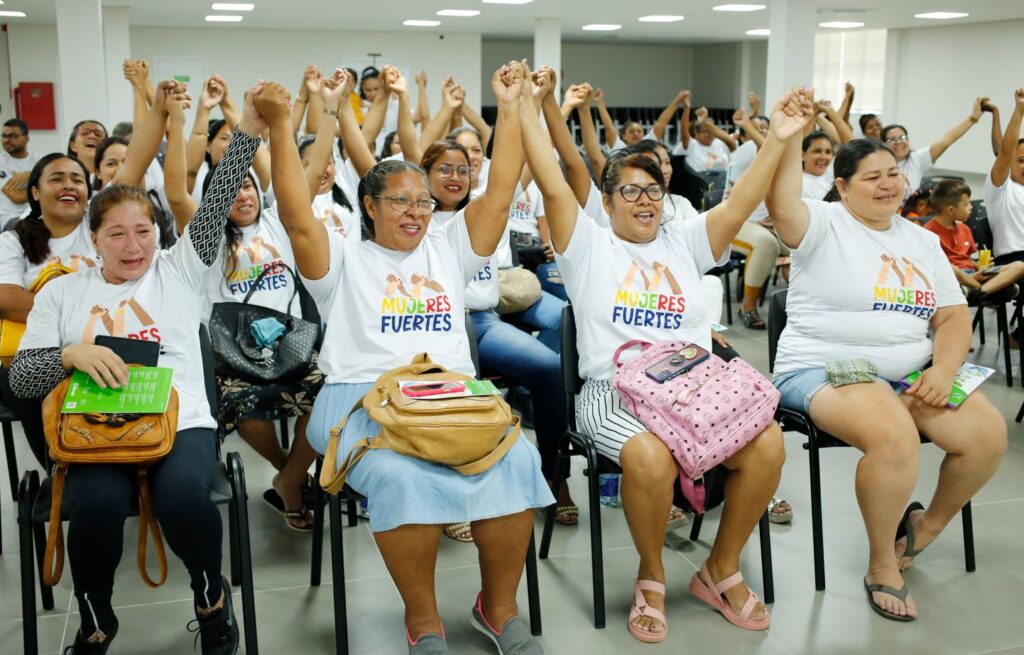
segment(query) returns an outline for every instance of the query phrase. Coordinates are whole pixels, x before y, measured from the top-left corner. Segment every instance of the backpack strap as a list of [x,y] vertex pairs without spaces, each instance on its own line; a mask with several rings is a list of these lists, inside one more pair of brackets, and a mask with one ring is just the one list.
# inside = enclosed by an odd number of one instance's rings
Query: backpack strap
[[[140,466],[138,473],[139,497],[139,528],[137,550],[137,564],[141,579],[150,587],[155,588],[161,586],[166,581],[168,572],[166,555],[160,529],[151,509],[147,469]],[[147,532],[152,534],[158,557],[160,570],[160,577],[156,582],[149,576],[146,565],[147,543]]]
[[617,369],[620,366],[619,359],[622,353],[638,345],[642,346],[642,351],[648,349],[652,344],[643,340],[635,339],[622,344],[615,352],[613,356],[613,362]]
[[474,475],[482,472],[488,469],[503,458],[508,452],[518,439],[520,435],[520,417],[513,416],[509,431],[499,444],[489,453],[480,459],[476,461],[457,466],[450,467],[463,475]]
[[61,510],[63,490],[67,466],[63,463],[54,465],[52,478],[51,503],[47,540],[42,565],[42,580],[45,585],[51,587],[56,586],[61,579],[64,563],[64,542],[63,527],[61,519]]

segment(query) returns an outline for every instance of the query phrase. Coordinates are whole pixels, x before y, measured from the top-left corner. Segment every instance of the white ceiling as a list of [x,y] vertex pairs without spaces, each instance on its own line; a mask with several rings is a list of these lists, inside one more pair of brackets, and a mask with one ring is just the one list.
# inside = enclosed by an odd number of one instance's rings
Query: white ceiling
[[[265,28],[363,30],[412,30],[442,32],[480,32],[490,38],[531,38],[536,17],[560,17],[563,36],[566,40],[684,42],[732,41],[759,38],[746,36],[745,30],[768,27],[768,10],[745,13],[714,12],[711,8],[727,0],[641,0],[633,3],[620,0],[537,0],[521,6],[484,4],[479,0],[353,0],[252,0],[256,6],[239,24],[205,23],[212,0],[101,0],[104,6],[130,7],[132,26],[218,27],[232,29]],[[999,21],[1024,18],[1024,3],[1019,0],[818,0],[818,20],[856,20],[866,23],[865,29],[925,27],[970,22]],[[25,11],[27,18],[0,18],[7,22],[54,23],[56,19],[56,0],[5,0],[1,9]],[[968,18],[940,21],[916,19],[913,14],[937,10],[971,12]],[[683,14],[686,18],[682,22],[663,24],[637,22],[638,17],[650,14]],[[438,9],[481,9],[480,15],[472,18],[436,17]],[[618,23],[624,29],[610,33],[583,32],[580,28],[587,23]],[[432,28],[412,28],[401,26],[404,19],[441,19],[441,26]],[[763,5],[773,0],[760,0]]]

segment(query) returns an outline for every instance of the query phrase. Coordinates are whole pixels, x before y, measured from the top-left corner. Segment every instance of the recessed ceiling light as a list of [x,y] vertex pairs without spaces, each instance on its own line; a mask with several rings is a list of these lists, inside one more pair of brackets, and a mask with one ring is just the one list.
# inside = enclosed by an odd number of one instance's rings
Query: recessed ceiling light
[[770,33],[770,29],[764,28],[760,28],[756,29],[752,29],[745,32],[747,35],[756,36],[769,36],[771,32]]
[[721,5],[715,6],[712,9],[716,11],[735,12],[748,12],[762,10],[766,8],[766,5],[760,4],[725,4]]
[[650,15],[641,17],[637,20],[641,22],[646,22],[665,23],[676,22],[684,20],[684,16],[672,15]]
[[424,27],[435,27],[440,25],[442,23],[440,21],[432,20],[407,20],[403,21],[403,25],[407,26]]
[[19,11],[0,11],[0,16],[5,17],[26,17],[26,13]]
[[207,15],[204,19],[208,22],[241,22],[243,19],[243,17],[238,15]]
[[463,17],[471,17],[478,16],[481,12],[477,10],[449,9],[444,9],[436,12],[436,15],[440,16]]
[[534,1],[532,0],[481,0],[486,4],[499,4],[520,5],[527,4]]
[[957,18],[967,17],[969,14],[966,12],[951,12],[938,11],[934,12],[930,12],[915,14],[915,18],[943,20]]
[[839,29],[846,29],[863,27],[866,23],[853,21],[831,21],[819,23],[820,27]]
[[583,30],[588,31],[613,31],[621,29],[622,26],[617,24],[590,24],[582,27]]
[[255,8],[253,3],[212,3],[212,10],[217,11],[251,11]]

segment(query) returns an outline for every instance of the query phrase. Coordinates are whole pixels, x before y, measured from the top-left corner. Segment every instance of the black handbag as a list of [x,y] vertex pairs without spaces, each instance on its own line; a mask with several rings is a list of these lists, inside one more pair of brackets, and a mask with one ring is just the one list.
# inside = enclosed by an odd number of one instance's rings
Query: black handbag
[[[271,266],[265,269],[254,281],[242,302],[214,303],[209,325],[209,329],[216,369],[219,374],[237,377],[255,384],[281,383],[300,380],[312,370],[312,357],[321,340],[320,316],[301,318],[269,308],[248,303],[266,274],[276,267]],[[265,318],[275,318],[286,327],[284,332],[269,349],[257,345],[250,331],[251,323]],[[281,263],[291,276],[295,291],[289,303],[289,308],[298,294],[303,294],[301,305],[305,313],[312,304],[307,298],[308,294],[291,268]]]

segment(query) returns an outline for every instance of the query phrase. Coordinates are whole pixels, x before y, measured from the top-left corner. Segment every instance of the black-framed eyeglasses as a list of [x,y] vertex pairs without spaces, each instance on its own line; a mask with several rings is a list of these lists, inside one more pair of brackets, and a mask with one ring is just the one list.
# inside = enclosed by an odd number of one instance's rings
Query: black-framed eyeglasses
[[470,175],[470,170],[468,166],[463,165],[455,167],[450,164],[440,164],[438,167],[439,174],[444,177],[451,177],[453,176],[463,178],[468,178]]
[[12,140],[25,137],[27,135],[20,133],[2,133],[2,140]]
[[376,198],[386,201],[389,206],[401,213],[406,213],[414,206],[419,213],[432,213],[436,207],[437,203],[431,198],[424,198],[417,200],[404,196],[389,196],[381,195]]
[[665,196],[665,189],[662,185],[654,184],[644,187],[638,185],[628,184],[616,189],[624,200],[628,202],[636,202],[639,198],[641,194],[645,194],[652,201],[659,201]]
[[886,143],[892,144],[905,143],[909,141],[908,136],[904,135],[899,136],[889,137],[885,139]]

